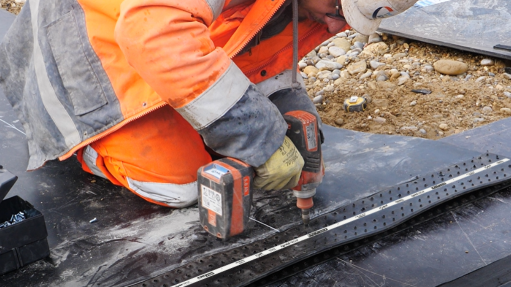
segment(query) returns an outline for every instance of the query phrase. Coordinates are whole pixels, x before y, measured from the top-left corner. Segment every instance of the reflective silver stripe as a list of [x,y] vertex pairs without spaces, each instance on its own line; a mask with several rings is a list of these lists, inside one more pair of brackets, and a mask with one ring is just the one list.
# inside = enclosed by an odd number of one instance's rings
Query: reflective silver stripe
[[98,155],[98,154],[92,147],[88,146],[86,146],[83,153],[83,159],[86,164],[93,173],[93,174],[104,178],[107,179],[107,178],[97,166],[96,163]]
[[128,184],[131,189],[143,197],[151,199],[155,201],[163,203],[171,207],[180,208],[187,207],[196,203],[198,195],[197,182],[193,182],[188,184],[181,184],[145,182],[138,181],[127,177]]
[[60,132],[63,135],[66,145],[70,148],[75,146],[81,142],[81,137],[72,119],[64,107],[58,99],[48,77],[45,66],[41,49],[39,45],[38,36],[38,20],[39,0],[31,0],[30,3],[34,43],[34,49],[33,58],[37,83],[40,91],[41,99],[45,108]]
[[220,14],[223,8],[225,1],[226,0],[207,0],[208,4],[210,7],[213,13],[213,20],[215,20]]
[[[257,84],[258,90],[264,94],[264,95],[268,97],[272,94],[280,90],[287,89],[292,87],[292,70],[286,70],[281,73],[273,77],[263,81]],[[303,79],[299,73],[296,78],[298,82],[305,90],[305,85]]]
[[176,109],[196,130],[200,130],[208,126],[229,111],[241,98],[251,83],[239,68],[232,62],[228,69],[211,87],[198,97],[183,107]]

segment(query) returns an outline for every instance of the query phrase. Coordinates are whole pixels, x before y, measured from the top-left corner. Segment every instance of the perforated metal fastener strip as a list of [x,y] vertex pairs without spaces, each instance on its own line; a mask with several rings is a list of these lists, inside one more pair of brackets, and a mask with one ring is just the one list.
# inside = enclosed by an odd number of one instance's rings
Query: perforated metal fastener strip
[[383,233],[428,210],[452,199],[486,187],[499,185],[503,186],[511,184],[511,167],[509,159],[490,154],[486,154],[446,169],[419,177],[415,181],[406,183],[393,187],[314,219],[309,228],[295,227],[266,239],[221,253],[204,257],[137,285],[145,287],[152,286],[239,286],[246,285],[269,274],[282,269],[293,263],[335,247]]

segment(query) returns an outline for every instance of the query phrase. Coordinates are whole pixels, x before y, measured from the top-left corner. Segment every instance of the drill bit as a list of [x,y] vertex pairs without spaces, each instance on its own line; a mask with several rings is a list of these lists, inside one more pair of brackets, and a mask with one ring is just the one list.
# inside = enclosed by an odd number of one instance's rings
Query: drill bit
[[302,209],[302,219],[305,226],[308,226],[310,221],[310,209]]

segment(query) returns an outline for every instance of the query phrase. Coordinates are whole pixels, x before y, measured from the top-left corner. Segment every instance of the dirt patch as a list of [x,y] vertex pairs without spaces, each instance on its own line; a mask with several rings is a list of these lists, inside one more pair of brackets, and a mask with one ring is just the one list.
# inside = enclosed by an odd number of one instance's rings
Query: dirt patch
[[[406,53],[409,61],[397,61],[392,59],[389,63],[380,58],[387,66],[375,70],[395,69],[399,71],[410,70],[410,79],[404,85],[398,85],[398,78],[379,82],[372,79],[360,80],[358,76],[351,76],[336,87],[336,92],[325,92],[323,101],[317,107],[324,122],[331,125],[347,129],[380,134],[396,134],[434,139],[438,139],[496,121],[511,116],[511,100],[508,96],[511,91],[511,80],[504,72],[505,65],[504,61],[488,57],[424,43],[389,37],[384,41],[391,49],[387,52],[391,54]],[[422,64],[432,64],[441,59],[453,59],[468,64],[469,70],[461,76],[447,76],[434,71],[426,72],[408,67],[416,61]],[[352,96],[366,97],[368,101],[367,109],[362,112],[346,112],[343,107],[344,101]],[[320,86],[307,90],[312,100],[320,90]],[[490,66],[481,66],[482,59],[491,59],[495,63]],[[429,94],[416,93],[411,90],[420,90]]]

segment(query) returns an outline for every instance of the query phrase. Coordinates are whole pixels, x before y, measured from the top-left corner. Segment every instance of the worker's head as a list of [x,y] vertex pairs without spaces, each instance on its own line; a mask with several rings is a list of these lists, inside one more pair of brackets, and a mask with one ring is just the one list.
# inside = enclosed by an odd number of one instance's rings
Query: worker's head
[[369,35],[375,32],[383,18],[391,17],[403,12],[415,4],[419,0],[299,0],[299,15],[301,19],[310,19],[328,25],[329,32],[336,33],[343,29],[347,23],[358,32],[364,34]]

